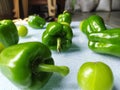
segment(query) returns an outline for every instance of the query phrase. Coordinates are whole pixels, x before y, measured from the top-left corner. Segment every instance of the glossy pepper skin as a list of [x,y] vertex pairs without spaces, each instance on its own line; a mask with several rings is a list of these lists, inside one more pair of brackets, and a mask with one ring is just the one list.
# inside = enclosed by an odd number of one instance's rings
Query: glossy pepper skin
[[81,90],[113,90],[114,80],[114,78],[113,73],[110,67],[106,64],[102,62],[98,61],[96,62],[87,62],[85,63],[79,68],[77,77],[78,83],[79,87],[80,85]]
[[72,19],[71,15],[68,11],[64,11],[62,14],[58,15],[58,20],[56,21],[61,22],[65,22],[69,24],[71,24]]
[[54,61],[52,57],[51,58],[51,53],[49,49],[43,44],[39,42],[25,42],[27,43],[23,43],[16,45],[11,46],[3,50],[0,55],[0,69],[3,74],[4,75],[12,82],[17,86],[24,90],[38,90],[44,86],[51,76],[53,72],[57,72],[63,75],[64,76],[68,74],[69,72],[69,68],[65,66],[56,66],[54,65]]
[[120,28],[114,28],[112,29],[96,33],[93,33],[89,34],[88,38],[89,40],[88,45],[90,49],[98,53],[107,54],[111,55],[118,56],[120,57]]
[[73,34],[71,27],[67,24],[63,23],[63,24],[56,22],[50,22],[47,26],[45,31],[43,33],[42,38],[42,42],[46,45],[51,49],[56,50],[59,52],[60,51],[65,50],[69,48],[70,48],[71,44],[72,44],[72,40]]
[[106,30],[106,25],[105,27],[104,20],[102,19],[103,18],[98,15],[93,15],[89,16],[86,20],[85,18],[80,24],[80,28],[84,34],[85,33],[87,35],[91,33],[98,32],[100,32]]
[[38,29],[42,29],[46,23],[45,19],[37,15],[32,15],[28,17],[28,25],[33,28]]
[[[5,48],[12,45],[17,44],[19,40],[18,32],[16,27],[14,23],[13,24],[12,20],[1,20],[0,23],[0,46],[4,47]],[[2,50],[1,49],[1,51],[2,51]]]

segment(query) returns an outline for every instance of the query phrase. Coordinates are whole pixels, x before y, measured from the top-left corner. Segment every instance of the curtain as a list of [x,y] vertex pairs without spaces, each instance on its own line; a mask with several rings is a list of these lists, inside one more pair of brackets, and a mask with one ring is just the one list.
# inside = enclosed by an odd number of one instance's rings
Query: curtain
[[12,0],[0,0],[0,19],[11,18],[13,17],[13,10],[12,12],[13,8],[13,4]]
[[74,10],[79,10],[83,12],[99,11],[109,11],[116,10],[120,10],[120,0],[66,0],[65,9],[67,10],[76,11]]
[[112,0],[112,10],[120,10],[120,0]]

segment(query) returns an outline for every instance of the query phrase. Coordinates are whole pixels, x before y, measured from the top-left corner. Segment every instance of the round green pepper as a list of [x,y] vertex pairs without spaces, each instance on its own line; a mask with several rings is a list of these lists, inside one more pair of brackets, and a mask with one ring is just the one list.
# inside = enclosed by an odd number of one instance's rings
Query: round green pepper
[[25,42],[27,43],[23,43],[11,46],[3,50],[0,55],[0,70],[3,74],[4,75],[12,82],[17,86],[25,90],[37,90],[43,87],[47,82],[53,73],[53,72],[57,72],[64,76],[66,76],[69,72],[69,68],[65,66],[56,66],[54,65],[54,61],[52,57],[51,58],[51,53],[47,46],[39,42]]
[[72,19],[71,15],[68,11],[64,11],[63,13],[59,15],[57,21],[60,22],[65,22],[69,24],[71,23]]
[[68,24],[55,22],[50,22],[47,26],[45,31],[43,33],[42,38],[42,42],[50,48],[51,49],[59,51],[58,52],[62,50],[66,50],[66,49],[70,48],[70,47],[72,43],[72,41],[73,33],[71,28]]
[[98,15],[91,15],[93,16],[89,16],[86,20],[85,18],[80,24],[80,28],[84,34],[85,33],[87,35],[94,32],[100,32],[106,30],[106,25],[105,27],[104,20],[102,19],[103,18]]
[[46,23],[45,19],[37,15],[32,15],[28,17],[28,25],[33,28],[38,29],[42,29]]
[[[1,20],[0,23],[0,43],[2,46],[2,47],[6,48],[7,47],[18,43],[19,39],[18,33],[17,29],[15,25],[12,21],[13,20]],[[0,51],[1,51],[1,50],[0,49]]]
[[102,62],[87,62],[83,64],[80,68],[78,72],[78,77],[77,75],[78,83],[79,85],[82,90],[112,90],[113,86],[113,80],[114,80],[112,71],[108,65]]

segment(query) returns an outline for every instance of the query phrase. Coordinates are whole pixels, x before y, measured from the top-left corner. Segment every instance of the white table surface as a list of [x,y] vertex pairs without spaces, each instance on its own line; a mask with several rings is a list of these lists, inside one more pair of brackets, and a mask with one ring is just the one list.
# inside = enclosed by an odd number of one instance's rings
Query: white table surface
[[[63,77],[59,75],[56,73],[54,73],[48,82],[42,89],[43,90],[80,90],[80,87],[78,86],[77,79],[77,73],[80,66],[84,63],[90,61],[94,62],[95,61],[101,61],[107,64],[112,69],[114,77],[114,86],[113,90],[120,90],[120,58],[108,55],[103,55],[95,53],[88,48],[87,43],[88,41],[86,37],[79,29],[79,23],[81,22],[72,22],[71,25],[73,32],[74,36],[73,38],[73,42],[72,46],[68,51],[64,52],[58,53],[54,51],[52,51],[52,56],[54,59],[56,65],[65,65],[69,67],[70,69],[70,73],[65,77]],[[28,35],[24,38],[20,38],[20,39],[19,43],[23,42],[34,41],[40,41],[41,43],[41,38],[42,34],[45,29],[46,28],[39,30],[34,30],[28,26],[26,22],[21,22],[28,27],[29,31]],[[0,90],[20,90],[15,86],[7,79],[0,73]],[[16,24],[18,24],[17,22]]]

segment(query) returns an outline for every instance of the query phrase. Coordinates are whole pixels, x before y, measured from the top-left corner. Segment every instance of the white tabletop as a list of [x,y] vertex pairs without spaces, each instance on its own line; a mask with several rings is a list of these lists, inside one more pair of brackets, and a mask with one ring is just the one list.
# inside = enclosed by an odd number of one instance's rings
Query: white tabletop
[[[90,61],[100,61],[106,63],[112,69],[114,77],[114,86],[113,90],[120,90],[120,58],[108,55],[103,55],[95,53],[88,48],[87,44],[88,40],[85,35],[81,32],[79,28],[79,23],[81,22],[72,22],[71,25],[73,32],[74,36],[73,38],[73,42],[72,46],[68,51],[64,52],[58,53],[54,51],[52,51],[52,56],[54,59],[56,65],[65,65],[69,67],[70,69],[70,73],[65,77],[63,77],[59,75],[56,73],[54,73],[48,82],[43,88],[42,90],[80,90],[80,87],[78,86],[77,79],[77,73],[80,66],[84,63]],[[29,30],[29,31],[28,35],[24,38],[20,38],[20,39],[19,43],[23,42],[34,41],[40,41],[41,43],[41,38],[43,31],[44,33],[45,28],[40,30],[36,30],[29,27],[28,26],[26,22],[23,22],[23,24],[27,26]],[[15,86],[0,73],[0,90],[20,90]]]

